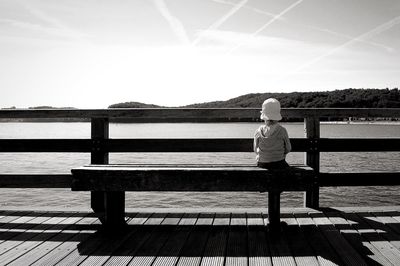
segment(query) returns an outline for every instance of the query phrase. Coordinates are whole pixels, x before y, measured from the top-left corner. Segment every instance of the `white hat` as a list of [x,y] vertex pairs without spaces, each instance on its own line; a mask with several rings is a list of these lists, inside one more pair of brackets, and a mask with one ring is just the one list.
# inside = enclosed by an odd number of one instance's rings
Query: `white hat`
[[278,121],[282,119],[282,117],[280,113],[281,108],[280,103],[279,101],[273,98],[268,98],[270,99],[265,100],[263,104],[262,105],[262,109],[260,118],[263,120],[273,120]]

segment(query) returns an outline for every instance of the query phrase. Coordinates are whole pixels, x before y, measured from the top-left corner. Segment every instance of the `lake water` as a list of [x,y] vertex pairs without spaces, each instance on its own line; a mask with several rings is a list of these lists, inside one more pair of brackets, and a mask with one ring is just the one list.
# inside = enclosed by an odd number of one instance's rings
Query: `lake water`
[[[110,138],[251,138],[260,123],[227,123],[207,124],[188,123],[184,124],[110,124]],[[220,208],[236,208],[265,207],[267,195],[258,193],[194,193],[190,192],[170,193],[129,192],[127,196],[126,207],[188,207],[201,208],[205,207]],[[69,173],[71,168],[81,166],[90,162],[90,155],[81,153],[0,153],[0,173]],[[35,206],[74,207],[84,208],[89,206],[89,193],[83,192],[72,192],[67,189],[0,189],[0,205],[7,206]],[[321,153],[321,172],[354,171],[400,171],[400,152],[387,152],[385,153]],[[254,153],[189,153],[185,154],[177,153],[111,153],[110,158],[110,163],[243,163],[254,163]],[[343,188],[321,188],[321,206],[398,205],[400,201],[399,187],[347,187]],[[90,123],[0,123],[0,138],[90,138]],[[400,124],[321,124],[321,137],[344,138],[400,138]],[[302,206],[302,193],[283,193],[282,200],[282,206]],[[303,123],[282,124],[287,128],[290,137],[299,138],[304,137]],[[303,163],[304,153],[290,153],[287,159],[289,163]]]

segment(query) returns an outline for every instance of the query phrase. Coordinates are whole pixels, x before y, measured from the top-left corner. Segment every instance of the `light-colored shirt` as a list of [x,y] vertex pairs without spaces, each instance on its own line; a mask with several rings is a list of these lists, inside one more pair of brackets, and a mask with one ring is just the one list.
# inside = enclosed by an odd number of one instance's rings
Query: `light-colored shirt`
[[288,135],[287,130],[282,126],[278,123],[269,126],[265,125],[261,126],[256,130],[254,138],[254,152],[257,154],[256,161],[266,163],[280,161],[285,159],[287,154],[291,151],[291,144]]

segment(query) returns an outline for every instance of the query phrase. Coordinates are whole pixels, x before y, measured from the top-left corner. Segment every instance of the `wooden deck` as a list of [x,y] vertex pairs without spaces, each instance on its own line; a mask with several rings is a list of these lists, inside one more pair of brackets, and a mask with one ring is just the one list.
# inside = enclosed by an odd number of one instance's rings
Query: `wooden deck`
[[367,208],[361,209],[352,209],[340,208],[317,211],[310,209],[283,209],[281,217],[285,223],[280,238],[274,237],[267,229],[266,215],[261,212],[235,212],[231,213],[213,212],[179,212],[175,211],[161,212],[130,212],[127,228],[117,233],[108,233],[102,230],[98,220],[88,212],[54,211],[20,211],[6,210],[0,211],[0,265],[183,265],[400,265],[400,207],[386,208]]

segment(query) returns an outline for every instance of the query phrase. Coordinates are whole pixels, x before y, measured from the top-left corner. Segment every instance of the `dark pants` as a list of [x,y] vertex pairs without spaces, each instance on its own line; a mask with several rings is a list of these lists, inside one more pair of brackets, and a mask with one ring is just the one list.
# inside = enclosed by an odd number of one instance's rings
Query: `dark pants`
[[257,165],[259,167],[269,169],[283,169],[288,168],[290,167],[288,163],[284,160],[280,160],[282,161],[270,162],[266,163],[262,162],[258,162]]

